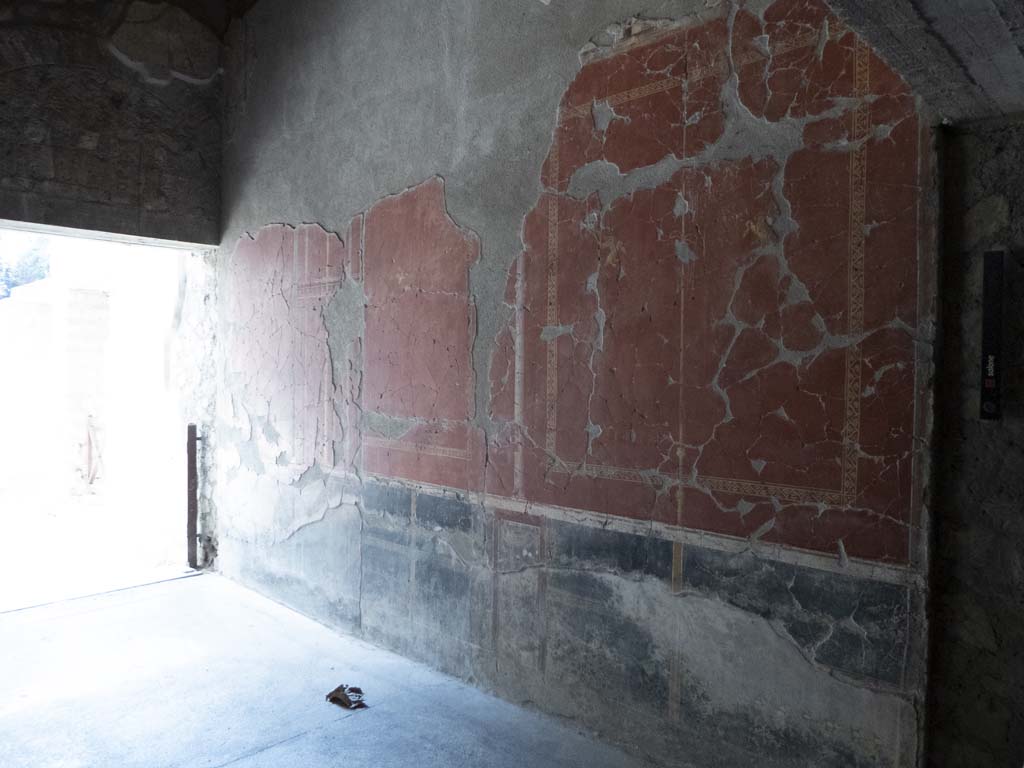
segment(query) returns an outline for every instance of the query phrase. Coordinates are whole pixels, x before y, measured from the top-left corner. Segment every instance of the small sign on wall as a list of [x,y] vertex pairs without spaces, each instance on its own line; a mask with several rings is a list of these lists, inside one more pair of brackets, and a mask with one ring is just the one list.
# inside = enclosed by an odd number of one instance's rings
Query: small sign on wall
[[987,251],[984,257],[982,337],[982,373],[980,407],[980,418],[984,420],[999,420],[1002,414],[1001,399],[1001,387],[1003,360],[1002,341],[1002,333],[1005,249]]

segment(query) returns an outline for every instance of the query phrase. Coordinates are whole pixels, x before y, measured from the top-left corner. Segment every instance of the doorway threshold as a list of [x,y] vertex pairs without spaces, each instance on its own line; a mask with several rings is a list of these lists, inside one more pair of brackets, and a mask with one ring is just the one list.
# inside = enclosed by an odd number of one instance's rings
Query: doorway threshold
[[42,574],[26,572],[17,573],[0,587],[0,615],[137,588],[154,584],[202,575],[205,571],[192,569],[185,566],[164,566],[125,571],[98,577],[92,574],[89,578],[72,583],[65,573],[57,580],[39,579]]

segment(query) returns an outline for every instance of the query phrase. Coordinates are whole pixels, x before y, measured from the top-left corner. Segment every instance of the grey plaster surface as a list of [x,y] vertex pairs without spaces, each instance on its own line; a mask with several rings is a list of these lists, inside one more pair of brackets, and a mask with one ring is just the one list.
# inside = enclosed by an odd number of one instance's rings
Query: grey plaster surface
[[[170,767],[341,766],[571,766],[637,768],[643,764],[562,723],[497,699],[418,664],[330,630],[218,576],[208,574],[0,615],[0,764],[7,768],[64,766]],[[341,682],[363,686],[371,708],[352,713],[325,702],[325,694]]]

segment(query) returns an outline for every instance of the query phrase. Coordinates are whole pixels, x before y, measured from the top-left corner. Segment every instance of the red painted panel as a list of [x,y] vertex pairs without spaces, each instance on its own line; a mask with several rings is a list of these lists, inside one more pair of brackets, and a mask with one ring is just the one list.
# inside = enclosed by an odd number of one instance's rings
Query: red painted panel
[[[468,422],[474,416],[472,351],[476,316],[468,290],[468,267],[479,258],[479,242],[473,234],[457,227],[446,213],[442,180],[434,178],[397,196],[385,199],[351,221],[344,241],[314,225],[264,227],[255,239],[243,238],[229,258],[225,288],[232,325],[228,344],[231,375],[244,384],[251,415],[266,419],[266,432],[281,434],[279,464],[303,467],[318,463],[327,468],[347,468],[470,490],[482,490],[485,458],[482,432]],[[323,313],[347,279],[361,288],[364,298],[344,297],[365,319],[365,333],[348,338],[353,329],[338,329],[333,360]]]
[[482,432],[468,423],[474,414],[474,373],[471,350],[476,333],[475,313],[469,292],[469,267],[479,258],[480,248],[476,235],[457,226],[446,212],[443,180],[435,178],[375,204],[365,216],[364,248],[365,334],[364,342],[363,409],[389,419],[386,431],[375,432],[373,419],[363,429],[363,468],[369,472],[476,491],[483,487],[484,455]]
[[365,248],[366,338],[366,365],[364,381],[364,408],[396,417],[458,420],[472,417],[474,370],[470,360],[475,316],[469,301],[468,267],[479,258],[479,240],[471,233],[456,226],[445,210],[443,180],[435,178],[403,193],[377,203],[366,216]]
[[344,280],[346,246],[337,236],[311,224],[294,229],[278,225],[261,229],[255,238],[243,238],[228,259],[221,288],[229,321],[225,346],[229,353],[228,375],[245,389],[247,418],[265,421],[266,439],[278,453],[278,464],[301,469],[317,464],[331,468],[335,462],[334,440],[342,440],[342,426],[332,404],[337,396],[323,316],[324,309]]
[[[492,416],[505,425],[521,417],[522,443],[506,428],[494,445],[497,466],[488,474],[488,489],[535,501],[665,522],[850,557],[905,562],[908,556],[915,371],[911,333],[917,322],[917,266],[920,126],[907,87],[817,0],[777,0],[761,18],[740,10],[730,30],[724,19],[632,36],[587,64],[566,91],[542,179],[547,191],[524,221],[520,320],[502,329],[492,368]],[[688,160],[670,180],[611,200],[575,199],[566,193],[576,171],[599,160],[625,172],[672,161]],[[751,137],[733,140],[728,130],[746,111],[796,138],[762,148]],[[747,129],[769,138],[773,129],[749,124]]]

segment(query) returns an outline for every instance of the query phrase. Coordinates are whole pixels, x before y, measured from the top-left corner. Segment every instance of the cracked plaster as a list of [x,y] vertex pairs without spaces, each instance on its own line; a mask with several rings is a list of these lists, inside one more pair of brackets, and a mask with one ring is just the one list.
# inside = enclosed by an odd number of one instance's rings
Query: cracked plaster
[[[548,157],[507,164],[499,201],[469,157],[509,137],[460,107],[451,114],[467,154],[448,158],[428,139],[400,173],[385,164],[372,181],[340,190],[312,176],[293,188],[314,191],[263,216],[275,193],[253,198],[252,181],[274,162],[261,163],[238,188],[241,153],[281,151],[268,136],[306,136],[312,108],[302,91],[287,96],[294,109],[266,114],[281,85],[262,81],[255,52],[274,7],[260,5],[234,33],[229,191],[232,227],[279,217],[335,223],[339,211],[359,210],[335,236],[310,225],[299,229],[326,241],[327,271],[346,265],[311,309],[290,301],[309,279],[287,282],[283,265],[300,263],[287,227],[271,227],[242,240],[221,271],[232,320],[223,335],[233,355],[225,380],[245,404],[225,399],[220,494],[232,501],[224,568],[403,652],[527,699],[540,680],[556,683],[548,706],[597,724],[606,714],[577,703],[593,681],[570,654],[573,612],[590,610],[587,581],[606,551],[619,552],[605,579],[613,600],[600,610],[638,640],[620,661],[610,649],[587,649],[614,665],[651,643],[657,718],[693,706],[746,723],[766,719],[824,764],[913,764],[917,748],[918,667],[901,659],[920,609],[905,608],[865,628],[854,608],[835,614],[768,602],[750,582],[736,593],[703,582],[685,569],[687,547],[653,535],[656,524],[743,541],[753,559],[790,548],[828,564],[819,591],[857,565],[882,564],[907,606],[915,599],[916,526],[912,474],[918,342],[917,271],[920,125],[907,87],[817,2],[781,1],[681,11],[627,22],[595,36],[554,117]],[[767,630],[786,659],[778,664],[820,695],[807,712],[775,711],[751,689],[708,679],[706,693],[685,689],[699,643],[664,635],[674,624],[651,616],[682,614],[705,599],[688,620],[702,633],[736,611],[735,654]],[[554,559],[549,508],[596,520],[635,520],[663,553],[634,579],[618,543],[606,545],[580,525],[582,559],[567,568]],[[346,530],[346,567],[359,575],[326,588],[306,552],[329,533]],[[850,248],[863,256],[864,309],[851,321]],[[315,453],[289,446],[289,422],[315,437]],[[658,748],[701,743],[701,725],[690,735],[671,729]],[[664,604],[664,615],[629,593],[634,580]],[[857,711],[860,725],[838,726],[828,713],[836,706]],[[517,530],[525,546],[498,568],[506,537]],[[856,392],[859,437],[852,440],[846,392]],[[884,615],[886,602],[862,584],[855,593]],[[511,514],[479,503],[495,495],[525,510]],[[737,750],[760,750],[736,731],[726,738]],[[367,495],[382,480],[395,493],[372,503]],[[418,46],[399,30],[380,44]],[[554,104],[548,85],[526,107]],[[311,346],[297,363],[295,333]],[[519,179],[540,167],[540,187]],[[864,208],[852,215],[854,193],[864,194]],[[851,379],[851,349],[861,364]],[[851,465],[860,484],[845,485]],[[458,43],[443,54],[459,60]]]

